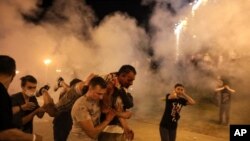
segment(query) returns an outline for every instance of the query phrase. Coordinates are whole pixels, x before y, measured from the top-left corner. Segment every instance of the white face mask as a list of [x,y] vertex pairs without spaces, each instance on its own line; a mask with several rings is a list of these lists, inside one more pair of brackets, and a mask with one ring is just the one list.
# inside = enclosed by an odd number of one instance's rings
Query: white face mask
[[35,92],[28,90],[27,91],[26,89],[25,94],[29,97],[35,96]]

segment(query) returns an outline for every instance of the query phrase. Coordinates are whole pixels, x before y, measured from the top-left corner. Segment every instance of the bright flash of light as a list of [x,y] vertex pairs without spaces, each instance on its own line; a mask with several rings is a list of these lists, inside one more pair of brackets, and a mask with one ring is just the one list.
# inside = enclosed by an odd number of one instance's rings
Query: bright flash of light
[[194,3],[194,5],[192,7],[192,14],[194,17],[195,13],[195,12],[200,6],[203,2],[205,3],[208,1],[206,0],[195,0]]
[[178,34],[178,37],[183,29],[183,27],[187,24],[187,20],[181,20],[176,26],[174,32],[176,35],[177,36]]
[[52,62],[51,59],[45,59],[44,62],[45,65],[48,65]]
[[176,36],[176,60],[178,60],[180,53],[179,45],[180,35],[183,29],[187,24],[187,20],[181,20],[176,26],[174,30],[174,32]]

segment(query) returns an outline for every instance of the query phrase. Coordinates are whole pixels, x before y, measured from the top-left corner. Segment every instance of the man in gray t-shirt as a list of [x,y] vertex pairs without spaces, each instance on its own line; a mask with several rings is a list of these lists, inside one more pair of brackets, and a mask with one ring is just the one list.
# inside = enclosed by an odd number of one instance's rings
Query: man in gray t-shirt
[[72,130],[71,131],[68,140],[71,141],[76,141],[80,140],[89,141],[96,141],[99,134],[109,123],[114,117],[115,113],[111,110],[107,113],[106,118],[101,124],[100,121],[100,116],[101,112],[100,107],[100,103],[99,103],[106,91],[107,86],[105,81],[103,78],[96,76],[91,79],[89,83],[89,87],[87,93],[83,96],[78,99],[77,99],[72,108],[71,114],[73,122]]

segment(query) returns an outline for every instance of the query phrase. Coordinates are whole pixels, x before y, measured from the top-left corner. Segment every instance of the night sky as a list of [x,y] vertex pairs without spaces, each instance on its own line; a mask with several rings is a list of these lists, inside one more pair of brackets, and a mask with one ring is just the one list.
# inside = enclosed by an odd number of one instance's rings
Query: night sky
[[[105,16],[109,15],[118,11],[124,13],[128,14],[129,16],[133,17],[137,20],[138,24],[139,25],[143,26],[147,26],[150,15],[154,6],[154,2],[146,5],[141,5],[141,0],[85,0],[86,4],[92,8],[97,18],[95,24],[96,25],[97,25],[102,21]],[[38,11],[34,11],[34,14],[30,15],[27,15],[23,14],[24,19],[31,22],[38,24],[42,21],[44,21],[44,18],[46,14],[51,8],[56,0],[40,0],[40,2],[36,5],[41,9]]]
[[[105,16],[109,15],[118,11],[124,13],[128,14],[131,17],[135,18],[140,26],[147,28],[148,25],[148,21],[150,17],[154,7],[156,3],[155,1],[142,5],[142,0],[85,0],[86,4],[92,8],[97,18],[95,22],[95,25],[97,25],[102,21]],[[44,21],[44,18],[46,14],[51,8],[56,0],[40,0],[37,5],[38,6],[40,10],[38,11],[34,11],[34,14],[30,15],[27,15],[23,14],[24,19],[31,22],[38,24],[42,21]],[[171,3],[168,2],[163,5],[174,15],[175,13],[176,15],[176,8],[175,10],[171,4]],[[186,4],[193,1],[194,0],[183,0],[183,3]],[[60,17],[60,14],[56,14],[59,15],[57,16],[63,19],[65,17]]]
[[143,25],[147,24],[151,11],[152,13],[153,6],[154,4],[152,3],[148,5],[141,5],[141,0],[86,0],[86,3],[90,6],[91,6],[97,16],[99,20],[97,21],[101,21],[105,16],[113,13],[117,11],[124,12],[122,13],[126,13],[130,16],[136,18],[139,24],[139,25]]

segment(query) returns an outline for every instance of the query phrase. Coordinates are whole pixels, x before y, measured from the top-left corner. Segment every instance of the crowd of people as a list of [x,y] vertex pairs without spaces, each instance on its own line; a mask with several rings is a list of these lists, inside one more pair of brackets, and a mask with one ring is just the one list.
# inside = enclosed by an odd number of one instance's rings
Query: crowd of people
[[[15,94],[9,95],[8,90],[9,86],[14,78],[16,73],[16,67],[15,60],[9,56],[4,55],[0,55],[0,123],[0,140],[41,141],[43,136],[33,132],[33,121],[34,117],[43,118],[45,113],[54,118],[53,121],[53,136],[55,141],[76,141],[80,140],[89,141],[132,141],[134,138],[134,132],[128,124],[127,120],[131,118],[132,114],[131,108],[134,106],[133,100],[133,96],[128,92],[128,88],[132,85],[137,73],[135,68],[130,65],[122,65],[117,72],[108,73],[107,75],[100,75],[92,73],[83,80],[76,78],[72,79],[69,84],[61,77],[57,81],[57,85],[54,91],[61,89],[59,100],[56,104],[49,93],[50,86],[46,85],[38,89],[37,86],[37,81],[35,77],[31,75],[26,75],[21,78],[21,91]],[[196,104],[195,100],[186,93],[184,85],[177,83],[174,87],[173,91],[167,94],[165,98],[165,110],[161,119],[159,132],[162,141],[175,141],[180,113],[183,106]],[[219,123],[223,124],[229,124],[230,98],[232,93],[235,93],[235,90],[231,88],[226,80],[219,78],[218,85],[215,89],[216,94],[219,98],[218,103],[220,106]],[[43,105],[39,105],[36,97],[43,96]]]
[[[0,104],[1,120],[0,140],[5,140],[38,141],[42,140],[43,137],[33,132],[33,120],[35,116],[42,118],[45,113],[54,118],[53,123],[53,132],[55,141],[75,141],[79,140],[90,141],[118,141],[133,140],[134,136],[134,132],[129,126],[126,120],[132,116],[131,108],[133,107],[133,96],[128,92],[128,88],[132,85],[136,75],[136,69],[130,65],[122,65],[118,71],[110,73],[104,76],[101,76],[97,74],[91,74],[84,80],[74,78],[68,85],[61,76],[58,80],[58,85],[56,89],[62,89],[59,100],[56,104],[48,92],[50,88],[47,84],[38,90],[36,77],[29,75],[21,77],[21,85],[22,91],[11,95],[7,91],[9,86],[15,76],[16,68],[15,60],[9,56],[4,55],[0,55],[0,94],[1,100]],[[39,105],[36,97],[42,96],[44,101],[43,105]]]

